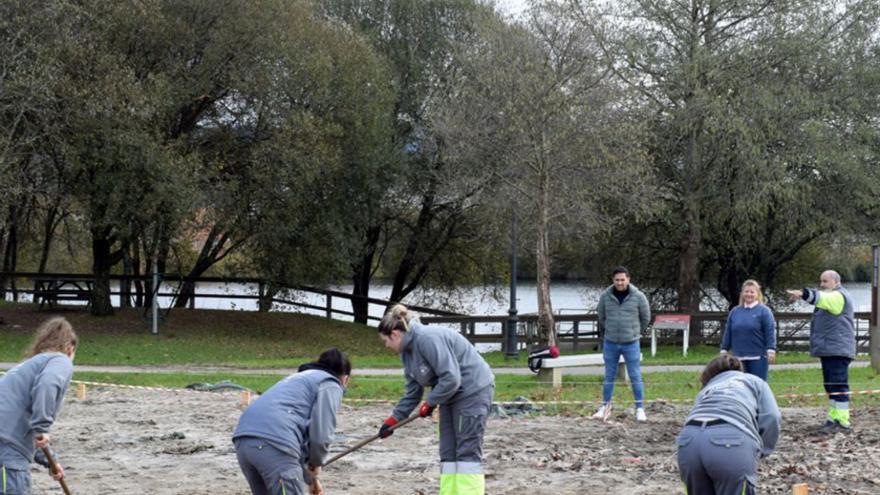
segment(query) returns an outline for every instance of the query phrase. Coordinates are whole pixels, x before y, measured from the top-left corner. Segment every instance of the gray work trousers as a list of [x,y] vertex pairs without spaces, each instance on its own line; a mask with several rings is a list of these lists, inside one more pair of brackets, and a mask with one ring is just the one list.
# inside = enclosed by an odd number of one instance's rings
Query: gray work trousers
[[473,474],[482,473],[482,455],[483,439],[489,412],[494,394],[494,384],[474,394],[440,405],[440,419],[439,423],[440,437],[439,447],[441,466],[441,472],[467,472]]
[[276,448],[263,439],[252,437],[241,437],[234,440],[235,449],[240,467],[249,485],[253,495],[302,495],[306,493],[303,477],[303,467],[299,459]]
[[0,443],[0,495],[31,495],[31,487],[30,462],[16,450],[4,443]]
[[677,438],[677,456],[681,479],[685,485],[687,495],[752,495],[756,494],[758,460],[760,456],[760,449],[758,443],[744,432],[732,425],[724,423],[719,425],[705,426],[686,425]]

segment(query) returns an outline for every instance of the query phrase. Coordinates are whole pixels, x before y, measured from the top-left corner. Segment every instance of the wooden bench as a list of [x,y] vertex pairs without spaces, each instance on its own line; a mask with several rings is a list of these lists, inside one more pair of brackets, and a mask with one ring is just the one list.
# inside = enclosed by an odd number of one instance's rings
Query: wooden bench
[[[565,368],[590,366],[600,365],[604,366],[604,361],[603,354],[597,353],[585,354],[561,356],[557,358],[543,359],[542,363],[538,376],[538,381],[546,383],[552,383],[554,388],[561,388],[562,384],[562,376]],[[629,379],[626,369],[624,357],[620,356],[618,367],[617,379],[620,383],[625,385]]]

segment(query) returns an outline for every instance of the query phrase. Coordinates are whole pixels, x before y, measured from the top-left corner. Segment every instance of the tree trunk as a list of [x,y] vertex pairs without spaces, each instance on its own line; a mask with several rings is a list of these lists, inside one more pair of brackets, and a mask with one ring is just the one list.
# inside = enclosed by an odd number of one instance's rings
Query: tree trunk
[[[443,229],[450,234],[439,238],[433,237],[433,246],[425,246],[423,241],[427,236],[431,224],[435,219],[434,210],[435,198],[432,187],[423,197],[419,215],[416,225],[407,242],[407,246],[395,272],[392,288],[389,300],[400,301],[419,286],[422,280],[428,272],[431,262],[442,247],[441,245],[448,243],[449,238],[453,229]],[[425,253],[426,248],[430,248],[431,253]]]
[[266,312],[270,311],[273,305],[273,298],[278,293],[278,289],[275,284],[268,282],[262,282],[260,285],[260,290],[258,302],[258,312]]
[[541,186],[538,192],[538,215],[536,256],[537,270],[537,288],[539,333],[547,345],[556,346],[556,334],[552,303],[550,296],[550,263],[549,240],[549,204],[548,206],[550,187],[548,174],[544,171],[541,176]]
[[378,226],[372,226],[367,230],[363,253],[358,263],[352,266],[353,271],[352,282],[353,280],[352,299],[351,303],[354,316],[354,321],[358,323],[368,324],[369,308],[369,304],[365,298],[369,297],[370,282],[372,275],[372,267],[377,246],[382,229]]
[[699,312],[700,300],[700,264],[701,244],[702,240],[698,214],[693,209],[689,208],[685,212],[685,223],[686,231],[682,239],[679,260],[679,282],[677,303],[678,311],[690,314],[695,314]]
[[143,283],[140,279],[141,273],[141,265],[140,248],[137,243],[134,243],[132,249],[132,255],[131,259],[132,265],[132,275],[134,280],[135,294],[134,306],[139,308],[144,306],[144,287]]
[[[210,231],[192,269],[186,277],[186,279],[193,279],[201,277],[205,272],[215,264],[224,258],[241,243],[234,245],[228,249],[224,250],[229,242],[229,232],[224,232],[220,225],[215,224]],[[187,280],[180,286],[174,308],[185,308],[193,298],[195,293],[195,281]]]
[[131,278],[133,270],[133,266],[132,259],[128,250],[127,249],[123,256],[123,274],[125,277],[120,282],[120,308],[129,308],[132,306],[131,301]]
[[[17,265],[17,261],[18,239],[17,234],[18,229],[15,208],[12,207],[9,218],[9,226],[5,246],[3,262],[3,272],[15,272]],[[18,296],[14,277],[7,278],[14,302],[18,300]],[[3,287],[7,286],[4,279]],[[5,289],[2,297],[5,299]]]
[[108,316],[113,315],[114,311],[111,303],[110,272],[113,265],[111,258],[111,242],[105,234],[93,229],[92,236],[93,273],[94,279],[93,286],[90,294],[91,314],[95,316]]
[[62,214],[58,207],[54,206],[48,210],[43,229],[43,236],[41,253],[37,271],[44,274],[47,266],[56,229],[63,219],[66,214]]

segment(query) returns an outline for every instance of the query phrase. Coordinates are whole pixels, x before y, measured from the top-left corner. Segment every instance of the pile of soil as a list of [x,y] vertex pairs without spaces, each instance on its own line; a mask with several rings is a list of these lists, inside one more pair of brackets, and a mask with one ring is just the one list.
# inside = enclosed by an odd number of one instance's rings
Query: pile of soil
[[[67,471],[68,483],[74,493],[96,495],[120,493],[242,495],[250,493],[239,471],[230,437],[241,411],[238,393],[180,392],[108,388],[90,388],[84,401],[70,395],[52,432],[54,447]],[[630,415],[620,411],[608,424],[585,417],[561,416],[531,416],[490,419],[485,444],[487,494],[553,493],[558,494],[637,494],[680,493],[674,441],[688,409],[684,406],[654,403],[648,406],[649,422],[637,424]],[[761,493],[789,494],[794,483],[809,483],[811,494],[880,494],[880,410],[855,406],[852,433],[821,436],[816,432],[825,412],[818,408],[783,408],[783,433],[776,452],[760,464]],[[328,467],[322,477],[327,493],[428,495],[437,493],[437,427],[431,420],[417,420],[384,441],[376,442]],[[339,451],[374,433],[391,408],[391,404],[363,406],[343,405],[338,422],[339,443],[332,450]],[[34,494],[61,493],[60,488],[42,469],[34,465]]]

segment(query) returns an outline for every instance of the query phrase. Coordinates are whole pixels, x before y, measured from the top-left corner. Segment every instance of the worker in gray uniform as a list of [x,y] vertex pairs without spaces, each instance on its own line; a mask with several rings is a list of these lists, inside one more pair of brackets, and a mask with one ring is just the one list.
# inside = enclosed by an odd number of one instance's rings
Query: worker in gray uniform
[[482,495],[486,492],[482,461],[483,437],[494,393],[494,375],[488,365],[470,343],[459,333],[446,328],[421,325],[404,306],[396,305],[385,314],[378,327],[379,335],[386,347],[400,354],[405,374],[405,393],[379,430],[380,437],[385,438],[393,433],[392,427],[411,413],[422,398],[425,387],[431,387],[431,391],[419,408],[420,417],[429,417],[436,407],[440,406],[440,495]]
[[274,385],[249,406],[242,414],[233,435],[233,441],[240,467],[254,495],[303,495],[307,484],[312,495],[323,495],[323,489],[317,478],[333,441],[336,424],[336,415],[351,372],[351,365],[346,355],[335,348],[323,352],[317,361],[299,366],[298,373],[289,376]]
[[[59,414],[73,371],[73,362],[77,346],[77,337],[68,320],[59,317],[47,320],[38,329],[28,355],[32,357],[13,368],[0,378],[0,495],[27,495],[31,493],[30,463],[43,454],[38,450],[50,445],[49,431]],[[64,469],[59,465],[57,471],[51,473],[55,481],[64,478]]]
[[742,363],[728,353],[715,358],[707,364],[701,376],[702,388],[677,440],[677,456],[681,478],[689,495],[747,495],[756,493],[758,459],[768,455],[774,450],[779,436],[781,415],[771,390],[766,382],[757,376],[744,373]]

